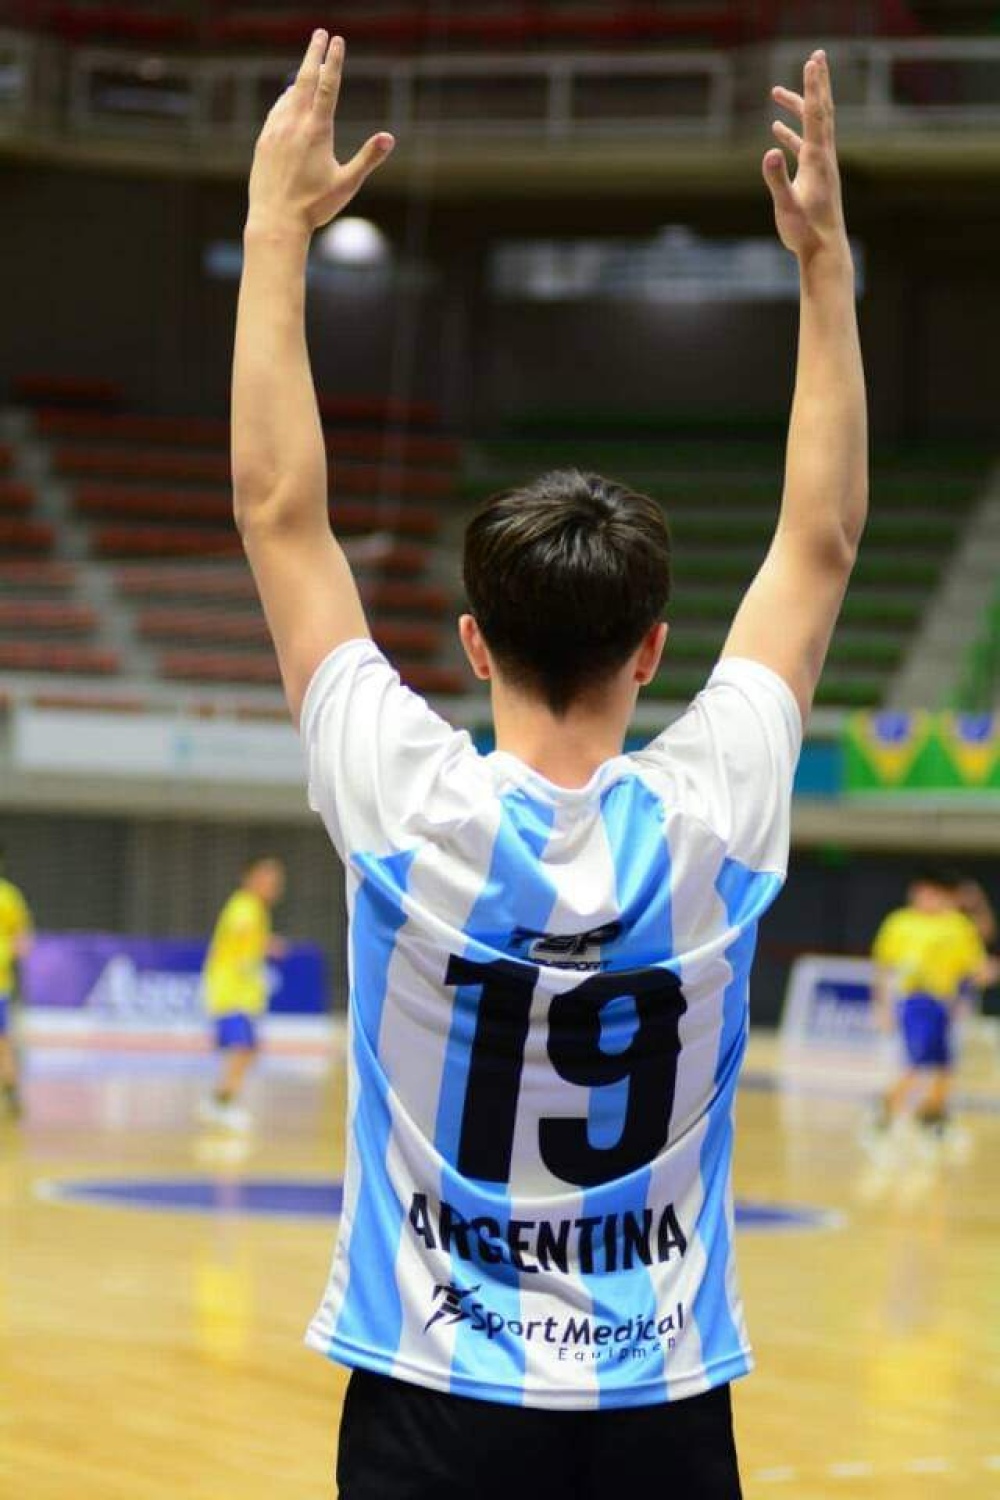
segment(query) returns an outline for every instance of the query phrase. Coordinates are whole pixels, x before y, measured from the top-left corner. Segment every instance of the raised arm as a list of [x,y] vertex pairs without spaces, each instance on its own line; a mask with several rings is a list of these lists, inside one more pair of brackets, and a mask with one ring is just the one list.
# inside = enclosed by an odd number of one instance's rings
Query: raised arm
[[802,134],[777,121],[773,129],[778,140],[798,161],[793,182],[782,150],[770,150],[764,158],[764,176],[773,198],[779,237],[800,263],[800,319],[797,375],[788,440],[784,493],[776,531],[768,553],[738,611],[722,654],[752,658],[770,667],[789,684],[805,717],[810,708],[865,525],[868,500],[867,418],[864,378],[856,318],[854,272],[844,220],[834,132],[834,111],[826,54],[816,51],[805,65],[803,96],[781,87],[773,91],[774,100],[798,119]]
[[235,519],[253,572],[278,657],[291,714],[298,719],[305,690],[318,664],[338,643],[369,634],[360,600],[347,559],[331,531],[328,508],[326,450],[313,386],[305,334],[305,282],[308,251],[313,232],[340,212],[393,147],[391,135],[373,136],[352,160],[342,165],[334,157],[333,124],[344,59],[344,41],[315,32],[294,83],[271,110],[257,144],[251,176],[235,343],[232,391],[232,457]]

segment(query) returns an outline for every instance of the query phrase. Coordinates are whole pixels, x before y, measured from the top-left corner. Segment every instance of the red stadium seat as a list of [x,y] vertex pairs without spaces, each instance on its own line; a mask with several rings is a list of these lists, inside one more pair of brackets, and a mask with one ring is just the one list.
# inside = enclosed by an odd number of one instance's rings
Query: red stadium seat
[[31,594],[40,593],[48,595],[68,592],[73,586],[74,570],[70,564],[43,561],[0,562],[0,589],[5,593]]
[[161,566],[133,565],[117,569],[115,577],[117,588],[128,598],[164,598],[187,602],[194,599],[256,600],[256,588],[248,568],[243,563],[204,567],[190,564]]
[[0,603],[0,632],[14,630],[19,633],[86,634],[97,626],[97,614],[90,606],[51,600],[2,599]]
[[424,617],[429,615],[440,616],[446,615],[452,607],[452,601],[446,589],[433,585],[403,581],[367,580],[361,578],[360,589],[365,606],[374,611],[389,613],[408,613]]
[[54,456],[54,467],[59,474],[69,476],[97,476],[126,479],[173,480],[183,482],[207,482],[228,483],[231,474],[228,454],[208,452],[189,453],[163,449],[81,446],[57,447]]
[[232,524],[232,502],[226,490],[206,490],[138,489],[110,484],[86,484],[78,487],[73,502],[76,513],[89,518],[99,517],[167,523],[176,521],[186,523],[199,522],[228,529]]
[[188,557],[219,558],[241,554],[242,547],[235,529],[220,530],[205,528],[159,526],[121,526],[97,527],[91,534],[91,548],[95,555],[107,558],[122,557]]
[[416,691],[431,695],[452,695],[468,691],[471,685],[470,680],[461,670],[445,666],[415,662],[409,663],[399,662],[399,669],[404,681]]
[[[168,679],[194,682],[273,685],[277,686],[279,679],[277,663],[272,653],[196,651],[186,650],[165,653],[160,659],[161,674]],[[447,694],[461,692],[467,684],[462,673],[454,669],[421,662],[401,660],[398,664],[400,674],[407,683],[421,692]]]
[[[140,637],[154,642],[193,641],[207,642],[213,645],[265,647],[271,643],[266,622],[260,611],[235,613],[210,610],[173,609],[160,607],[142,611],[137,620]],[[440,628],[422,623],[390,619],[373,621],[373,635],[386,652],[399,652],[421,658],[434,655],[441,648]]]
[[267,645],[270,639],[266,623],[261,613],[244,612],[236,614],[212,610],[156,607],[140,611],[137,622],[138,633],[145,639],[160,642],[192,640],[231,644]]
[[122,404],[121,388],[113,382],[92,377],[72,377],[41,374],[30,374],[16,378],[13,383],[13,399],[22,404],[86,408],[96,410],[112,410]]
[[78,439],[93,441],[111,440],[144,444],[180,444],[196,447],[226,447],[229,439],[229,424],[218,418],[142,416],[129,413],[80,411],[46,407],[35,412],[35,423],[40,434],[47,437]]
[[114,675],[119,669],[119,659],[115,652],[94,646],[53,644],[38,642],[0,642],[0,671],[94,675]]
[[211,683],[218,683],[278,685],[279,679],[277,663],[272,653],[224,652],[197,650],[178,650],[163,654],[159,662],[161,675],[169,679]]
[[51,551],[54,539],[53,527],[47,523],[18,517],[8,517],[0,515],[0,554],[10,552],[34,554],[44,554]]
[[348,458],[387,459],[395,465],[437,464],[456,465],[460,459],[461,449],[457,440],[453,438],[413,434],[394,430],[353,431],[334,428],[326,430],[326,443],[329,456],[334,460]]
[[18,481],[8,480],[0,480],[0,513],[7,515],[26,515],[32,510],[34,502],[34,493],[31,486]]
[[379,425],[394,424],[401,426],[435,426],[441,422],[440,408],[432,402],[412,401],[391,397],[372,397],[328,395],[319,396],[319,407],[322,417],[328,421]]

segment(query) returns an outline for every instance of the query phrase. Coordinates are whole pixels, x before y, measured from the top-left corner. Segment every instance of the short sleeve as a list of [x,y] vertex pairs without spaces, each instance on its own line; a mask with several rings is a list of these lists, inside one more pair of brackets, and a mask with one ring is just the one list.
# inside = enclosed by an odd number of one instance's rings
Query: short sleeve
[[872,948],[872,957],[877,964],[892,968],[899,960],[899,946],[897,934],[899,930],[898,913],[891,913],[880,925],[875,937]]
[[692,812],[710,825],[726,845],[728,855],[755,870],[784,874],[787,868],[793,783],[802,741],[802,720],[795,698],[784,680],[761,663],[734,657],[723,659],[687,712],[638,757],[640,765],[666,772]]
[[380,650],[369,640],[354,640],[335,649],[319,666],[306,692],[300,726],[307,761],[309,804],[323,819],[335,847],[346,863],[355,854],[385,855],[411,846],[434,827],[462,816],[467,809],[464,784],[469,762],[479,760],[467,734],[453,730],[420,696],[404,686]]

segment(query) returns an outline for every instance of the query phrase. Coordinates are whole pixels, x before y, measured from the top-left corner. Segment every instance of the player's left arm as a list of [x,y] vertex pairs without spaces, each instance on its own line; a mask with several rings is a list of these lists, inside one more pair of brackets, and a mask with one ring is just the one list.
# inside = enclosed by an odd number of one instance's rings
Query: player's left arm
[[826,54],[817,51],[805,64],[803,94],[779,87],[772,92],[776,102],[795,116],[802,133],[776,121],[774,134],[798,162],[793,181],[781,150],[772,150],[764,157],[764,176],[772,196],[780,240],[798,259],[800,292],[798,365],[787,447],[784,493],[773,542],[736,615],[722,655],[758,660],[784,679],[793,692],[803,718],[808,714],[855,560],[868,509],[868,467],[866,394],[856,312],[854,267],[844,217],[834,128],[834,108]]
[[351,160],[341,165],[334,155],[333,127],[344,57],[344,41],[321,30],[314,33],[294,83],[271,110],[257,143],[251,175],[235,341],[232,389],[232,460],[235,516],[275,646],[289,708],[297,721],[305,691],[318,665],[336,646],[369,633],[351,568],[330,526],[326,451],[310,368],[305,329],[306,267],[312,232],[339,214],[393,147],[391,135],[374,135]]
[[974,925],[984,945],[988,946],[994,943],[997,937],[997,919],[993,906],[983,888],[977,881],[967,880],[962,883],[958,891],[958,907]]

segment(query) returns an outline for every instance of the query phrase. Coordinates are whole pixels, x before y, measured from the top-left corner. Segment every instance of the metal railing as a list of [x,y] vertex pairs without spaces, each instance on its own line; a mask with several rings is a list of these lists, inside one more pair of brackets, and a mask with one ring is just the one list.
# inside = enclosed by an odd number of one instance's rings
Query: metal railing
[[[720,139],[732,133],[736,62],[733,55],[693,52],[607,58],[592,56],[468,56],[354,60],[344,93],[344,119],[389,128],[403,137],[448,131],[463,136],[531,136],[546,143],[592,133],[659,133]],[[167,132],[197,136],[217,132],[241,143],[253,137],[267,108],[287,84],[292,60],[155,59],[108,49],[83,49],[70,58],[68,125],[75,132]]]
[[[726,141],[759,127],[770,81],[795,79],[806,44],[784,42],[735,52],[678,51],[608,54],[474,54],[354,58],[344,88],[343,115],[349,129],[392,128],[405,143],[428,139],[440,150],[459,149],[471,141],[550,143],[621,139]],[[0,134],[42,132],[53,139],[177,144],[243,155],[265,112],[287,83],[295,60],[283,57],[165,56],[109,47],[69,49],[13,31],[0,31]],[[942,39],[848,39],[831,43],[842,133],[1000,128],[1000,38]]]

